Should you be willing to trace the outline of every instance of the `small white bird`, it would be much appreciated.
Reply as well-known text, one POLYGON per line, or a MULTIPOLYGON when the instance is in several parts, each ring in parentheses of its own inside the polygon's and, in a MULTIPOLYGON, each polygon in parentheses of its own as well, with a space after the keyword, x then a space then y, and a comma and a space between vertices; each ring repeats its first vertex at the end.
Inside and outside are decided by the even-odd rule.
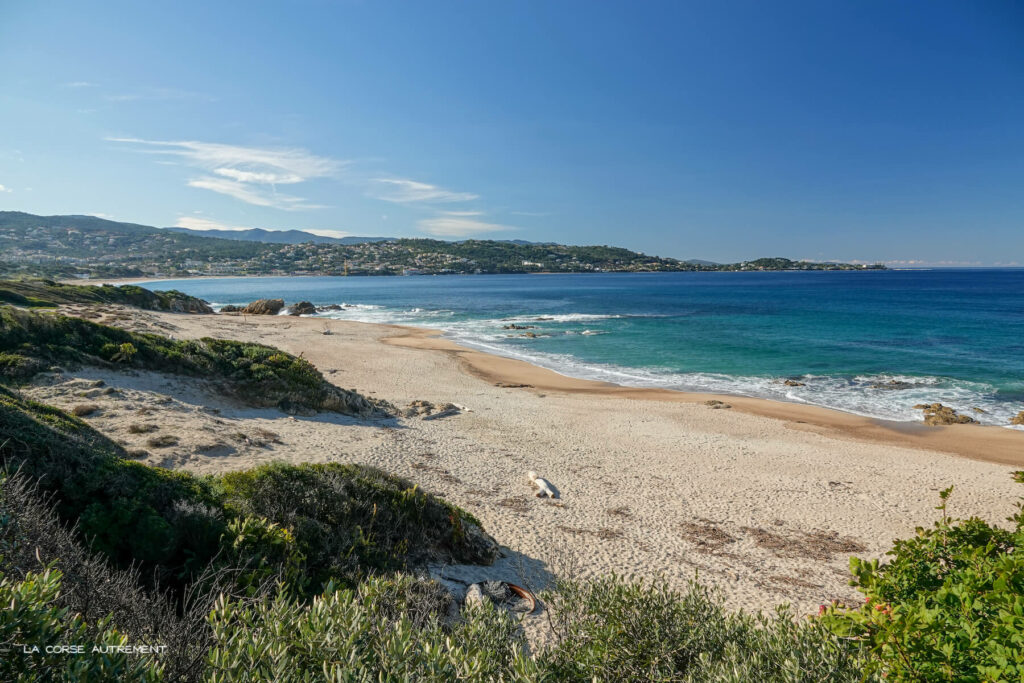
POLYGON ((528 477, 531 482, 538 490, 536 494, 537 497, 542 497, 557 498, 558 496, 550 483, 546 480, 537 476, 537 473, 532 470, 528 472, 528 477))

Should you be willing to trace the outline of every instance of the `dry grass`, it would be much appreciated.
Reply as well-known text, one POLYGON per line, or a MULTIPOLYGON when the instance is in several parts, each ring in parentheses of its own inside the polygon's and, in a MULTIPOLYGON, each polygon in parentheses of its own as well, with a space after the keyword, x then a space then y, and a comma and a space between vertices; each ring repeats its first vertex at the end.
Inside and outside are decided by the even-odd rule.
POLYGON ((150 433, 158 430, 159 426, 154 424, 146 423, 133 423, 128 426, 127 431, 132 434, 141 434, 150 433))
POLYGON ((177 445, 179 441, 178 437, 171 435, 161 435, 155 436, 147 440, 147 445, 154 448, 163 448, 177 445))
POLYGON ((87 403, 85 404, 77 404, 71 408, 71 413, 77 417, 82 417, 94 414, 95 413, 100 410, 99 406, 95 404, 87 403))
POLYGON ((705 554, 718 554, 725 545, 736 542, 737 538, 718 528, 716 524, 709 520, 698 518, 697 522, 684 522, 680 524, 685 539, 695 545, 698 552, 705 554))
POLYGON ((807 558, 826 561, 830 561, 837 555, 864 552, 867 548, 855 539, 839 536, 838 532, 819 530, 809 532, 797 531, 788 535, 760 528, 744 527, 743 531, 750 535, 759 547, 766 549, 779 557, 807 558))

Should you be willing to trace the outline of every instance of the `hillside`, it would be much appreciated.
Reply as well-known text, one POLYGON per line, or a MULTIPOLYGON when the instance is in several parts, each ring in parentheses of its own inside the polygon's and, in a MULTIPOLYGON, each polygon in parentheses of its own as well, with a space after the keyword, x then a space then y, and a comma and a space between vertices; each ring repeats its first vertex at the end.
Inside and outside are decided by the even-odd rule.
POLYGON ((195 236, 276 244, 298 244, 310 242, 324 244, 354 245, 370 242, 392 241, 396 238, 386 237, 349 236, 339 238, 324 236, 298 230, 267 230, 256 228, 243 230, 193 229, 178 227, 170 227, 163 230, 188 234, 195 236))
POLYGON ((610 246, 572 246, 549 243, 527 243, 522 241, 405 239, 347 244, 313 242, 278 244, 203 236, 199 234, 110 221, 88 216, 37 216, 19 212, 0 212, 0 275, 40 275, 70 277, 182 277, 212 275, 374 275, 575 272, 632 272, 746 270, 859 270, 865 267, 847 264, 798 262, 787 259, 768 259, 724 265, 654 256, 610 246))

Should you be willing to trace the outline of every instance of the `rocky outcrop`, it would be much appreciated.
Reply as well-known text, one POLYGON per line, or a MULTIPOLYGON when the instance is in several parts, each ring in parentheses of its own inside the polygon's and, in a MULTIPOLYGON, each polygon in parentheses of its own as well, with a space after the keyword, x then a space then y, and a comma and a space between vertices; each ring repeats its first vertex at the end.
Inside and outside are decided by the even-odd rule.
POLYGON ((154 292, 160 299, 163 309, 175 313, 204 314, 210 314, 214 313, 213 309, 203 300, 174 291, 167 292, 154 292))
POLYGON ((957 411, 940 403, 934 403, 930 404, 919 404, 914 406, 914 409, 918 409, 924 411, 924 423, 928 425, 936 426, 956 424, 978 424, 977 420, 969 416, 959 414, 957 411))
POLYGON ((277 315, 284 306, 284 299, 260 299, 249 304, 238 311, 243 314, 256 315, 277 315))
POLYGON ((806 384, 797 380, 791 379, 787 379, 782 382, 786 386, 795 387, 806 386, 806 384))
POLYGON ((1010 419, 1010 425, 1017 425, 1024 426, 1024 409, 1015 416, 1010 419))
POLYGON ((235 305, 224 305, 220 310, 220 313, 239 313, 243 308, 235 305))
POLYGON ((311 302, 305 301, 297 303, 291 307, 288 312, 290 316, 310 315, 316 313, 316 308, 311 302))

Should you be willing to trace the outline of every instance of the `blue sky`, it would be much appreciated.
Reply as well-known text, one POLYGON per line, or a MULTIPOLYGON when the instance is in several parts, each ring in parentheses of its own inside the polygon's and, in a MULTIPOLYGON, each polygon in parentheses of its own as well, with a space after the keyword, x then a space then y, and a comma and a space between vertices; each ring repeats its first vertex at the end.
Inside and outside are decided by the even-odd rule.
POLYGON ((0 12, 0 207, 40 213, 89 213, 158 226, 298 228, 332 234, 465 237, 613 244, 668 256, 731 261, 761 256, 970 265, 1024 263, 1024 3, 1008 1, 792 2, 441 2, 5 2, 0 12))

